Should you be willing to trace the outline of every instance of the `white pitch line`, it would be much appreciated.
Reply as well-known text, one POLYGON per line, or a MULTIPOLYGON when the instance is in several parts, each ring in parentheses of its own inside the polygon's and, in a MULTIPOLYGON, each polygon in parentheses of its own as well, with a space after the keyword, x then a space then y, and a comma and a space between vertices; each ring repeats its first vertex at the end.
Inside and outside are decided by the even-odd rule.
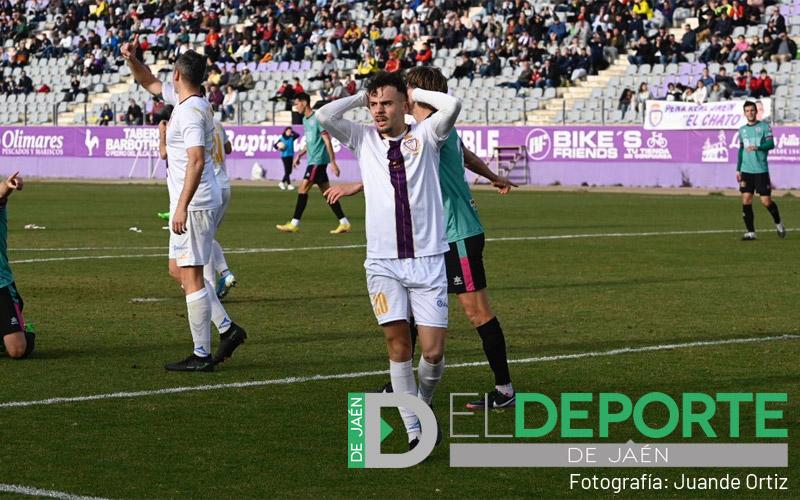
MULTIPOLYGON (((267 380, 179 387, 129 392, 120 392, 71 397, 60 397, 29 401, 16 401, 0 403, 0 409, 50 405, 110 399, 125 399, 159 395, 255 387, 273 385, 289 385, 315 381, 350 379, 387 374, 386 370, 369 371, 322 375, 301 376, 267 380)), ((526 358, 507 361, 514 364, 526 364, 544 362, 561 361, 595 357, 604 357, 625 354, 657 351, 674 350, 723 345, 795 340, 800 339, 800 335, 787 334, 779 336, 743 338, 735 339, 694 341, 685 343, 663 344, 648 346, 624 348, 609 350, 526 358)), ((485 360, 478 362, 467 362, 447 365, 446 369, 454 369, 489 365, 485 360)))
POLYGON ((24 486, 0 483, 0 492, 9 493, 31 496, 55 498, 65 500, 108 500, 101 497, 95 497, 76 495, 64 492, 56 491, 24 486))
MULTIPOLYGON (((739 232, 739 230, 698 230, 626 233, 597 233, 575 234, 486 238, 486 242, 519 241, 541 241, 591 238, 647 237, 654 236, 697 235, 731 233, 739 232)), ((131 259, 136 258, 167 257, 166 252, 154 254, 100 255, 63 257, 39 258, 12 260, 10 264, 19 264, 87 260, 131 259)), ((341 245, 279 248, 232 248, 224 250, 226 254, 246 254, 328 250, 337 250, 366 248, 365 244, 354 244, 352 245, 341 245)), ((135 247, 125 248, 118 247, 117 249, 126 250, 139 249, 135 247)), ((159 248, 163 247, 141 247, 140 249, 159 248)), ((96 249, 100 247, 89 247, 85 250, 96 249)), ((797 228, 790 228, 789 231, 795 231, 797 228)))

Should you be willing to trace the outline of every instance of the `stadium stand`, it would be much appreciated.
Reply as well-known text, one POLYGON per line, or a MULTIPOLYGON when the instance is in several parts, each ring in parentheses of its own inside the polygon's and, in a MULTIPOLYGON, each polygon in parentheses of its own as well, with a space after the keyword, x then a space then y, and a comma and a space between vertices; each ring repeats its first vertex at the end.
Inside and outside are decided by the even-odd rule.
MULTIPOLYGON (((204 52, 213 66, 208 83, 231 95, 218 108, 219 117, 239 123, 290 123, 291 113, 274 98, 283 83, 298 78, 301 86, 319 100, 333 99, 355 88, 376 69, 400 70, 420 63, 438 66, 450 79, 451 91, 464 100, 463 123, 638 123, 641 119, 642 83, 653 98, 723 99, 743 95, 774 95, 779 122, 800 120, 800 103, 791 98, 800 92, 800 70, 796 43, 800 33, 800 0, 765 1, 707 0, 593 1, 511 0, 487 2, 418 0, 365 2, 329 1, 272 2, 227 0, 220 2, 135 2, 127 0, 32 0, 0 4, 0 43, 3 47, 0 124, 97 124, 105 104, 111 105, 115 121, 123 120, 131 98, 151 117, 161 106, 136 87, 119 54, 120 44, 138 34, 141 58, 164 78, 170 78, 171 64, 186 49, 204 52), (626 88, 632 91, 632 102, 623 113, 619 99, 626 88), (701 79, 706 90, 696 91, 701 79)), ((366 110, 356 110, 350 118, 368 121, 366 110)))

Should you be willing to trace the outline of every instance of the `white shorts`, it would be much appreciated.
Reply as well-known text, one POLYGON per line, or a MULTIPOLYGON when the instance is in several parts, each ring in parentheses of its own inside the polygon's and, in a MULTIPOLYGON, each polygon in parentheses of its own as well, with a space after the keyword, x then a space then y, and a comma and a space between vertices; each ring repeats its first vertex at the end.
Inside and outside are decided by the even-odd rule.
POLYGON ((217 212, 217 215, 215 223, 215 228, 219 228, 225 215, 231 196, 231 190, 228 188, 223 188, 219 191, 221 191, 222 200, 222 204, 217 212))
POLYGON ((446 328, 448 324, 448 306, 447 281, 444 254, 435 256, 401 259, 366 259, 364 266, 366 270, 367 285, 376 319, 380 325, 399 320, 408 320, 412 314, 416 323, 425 326, 446 328))
MULTIPOLYGON (((218 208, 209 210, 188 211, 186 232, 180 235, 176 234, 170 229, 169 250, 169 259, 175 259, 178 267, 204 266, 209 262, 212 251, 212 245, 215 235, 218 208)), ((168 224, 172 227, 172 213, 168 224)))

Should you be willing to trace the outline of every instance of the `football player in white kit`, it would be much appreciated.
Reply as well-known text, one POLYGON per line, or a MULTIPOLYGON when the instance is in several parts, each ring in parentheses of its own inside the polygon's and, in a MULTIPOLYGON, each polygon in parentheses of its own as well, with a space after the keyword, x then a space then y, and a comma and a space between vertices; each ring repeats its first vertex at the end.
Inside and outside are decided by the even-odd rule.
MULTIPOLYGON (((214 170, 216 179, 221 191, 222 204, 217 218, 216 225, 217 231, 222 222, 231 198, 231 189, 226 167, 225 157, 232 152, 232 144, 227 138, 224 128, 220 122, 214 119, 214 133, 213 148, 211 156, 214 164, 214 170)), ((230 289, 238 284, 234 274, 230 271, 221 246, 215 236, 212 246, 211 261, 204 268, 205 279, 211 283, 216 283, 215 291, 217 296, 221 299, 227 295, 230 289), (219 273, 219 279, 216 278, 219 273)))
POLYGON ((166 103, 175 106, 166 131, 166 142, 169 165, 167 181, 170 200, 169 272, 181 285, 185 293, 188 320, 195 348, 191 355, 183 360, 165 365, 166 369, 172 371, 213 371, 216 363, 230 356, 235 348, 245 341, 246 333, 231 321, 218 299, 211 284, 206 282, 203 276, 203 268, 210 260, 218 212, 221 205, 221 193, 215 178, 211 156, 214 135, 213 112, 209 102, 202 96, 201 87, 206 71, 205 57, 191 50, 182 54, 176 62, 171 83, 163 83, 153 76, 150 70, 135 57, 136 39, 131 43, 125 43, 120 51, 128 63, 137 82, 153 95, 162 95, 166 103), (221 343, 216 354, 211 356, 211 325, 212 319, 220 331, 230 337, 221 343))
MULTIPOLYGON (((444 343, 448 322, 447 283, 444 255, 449 250, 439 176, 439 150, 450 134, 461 108, 461 101, 444 93, 407 88, 400 74, 381 72, 371 79, 364 90, 352 96, 333 101, 317 111, 318 119, 325 130, 351 150, 358 159, 366 203, 367 257, 365 263, 367 285, 375 315, 384 332, 390 363, 390 376, 395 392, 417 395, 429 405, 444 370, 444 343), (415 100, 433 105, 439 110, 421 124, 405 125, 404 117, 415 100), (413 314, 418 325, 422 356, 418 365, 419 387, 414 377, 409 328, 409 313, 413 314), (344 119, 344 112, 359 107, 368 107, 375 123, 371 126, 357 124, 344 119)), ((418 418, 410 411, 400 407, 411 449, 419 443, 420 427, 418 418)))

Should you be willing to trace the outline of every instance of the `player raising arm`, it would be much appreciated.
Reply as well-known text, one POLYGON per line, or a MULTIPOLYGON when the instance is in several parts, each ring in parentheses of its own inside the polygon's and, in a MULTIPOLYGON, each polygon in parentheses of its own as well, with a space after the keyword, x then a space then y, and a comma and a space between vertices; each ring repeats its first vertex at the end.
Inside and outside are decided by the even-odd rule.
MULTIPOLYGON (((439 150, 447 139, 461 109, 461 101, 446 94, 418 89, 408 91, 400 74, 380 72, 370 80, 365 91, 331 102, 317 111, 318 119, 323 128, 352 151, 358 160, 366 201, 367 257, 365 263, 368 289, 377 321, 383 328, 389 359, 391 381, 396 392, 417 395, 429 405, 444 370, 444 344, 448 321, 447 288, 444 255, 448 250, 441 190, 439 186, 439 150), (407 126, 403 119, 414 100, 437 105, 438 112, 421 124, 407 126), (409 327, 409 314, 413 314, 418 326, 422 356, 418 366, 419 389, 414 376, 409 327), (346 111, 363 106, 367 106, 373 118, 373 126, 359 125, 342 118, 346 111)), ((401 407, 401 413, 408 435, 410 449, 417 445, 420 432, 419 420, 413 413, 401 407)))
POLYGON ((161 94, 166 103, 175 106, 166 129, 166 153, 169 163, 167 182, 170 202, 169 272, 181 285, 185 294, 188 321, 194 344, 194 350, 190 356, 181 361, 164 365, 168 371, 213 371, 215 364, 229 357, 247 336, 244 330, 231 321, 218 299, 212 285, 204 280, 203 267, 210 261, 218 214, 222 203, 220 189, 214 176, 214 165, 211 155, 214 143, 214 127, 212 106, 202 95, 201 90, 206 71, 206 62, 203 56, 191 50, 181 55, 176 62, 171 83, 161 83, 134 55, 136 47, 135 42, 122 45, 121 52, 128 63, 137 82, 154 95, 161 94), (216 353, 211 356, 211 320, 216 324, 221 336, 221 341, 216 353))

